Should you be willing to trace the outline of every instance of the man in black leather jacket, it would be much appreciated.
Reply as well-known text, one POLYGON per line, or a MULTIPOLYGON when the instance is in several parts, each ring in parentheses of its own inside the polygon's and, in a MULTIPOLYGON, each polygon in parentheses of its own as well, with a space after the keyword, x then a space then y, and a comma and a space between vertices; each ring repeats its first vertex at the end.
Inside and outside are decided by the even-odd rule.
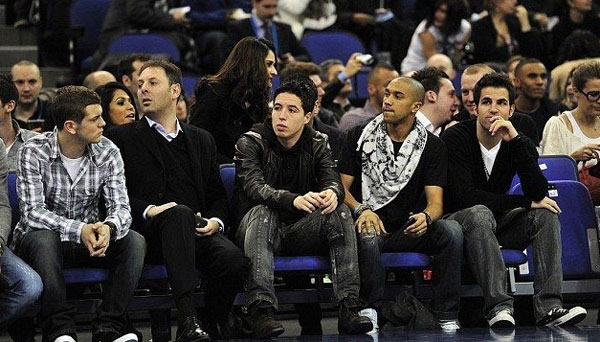
POLYGON ((324 135, 307 126, 317 97, 317 91, 313 81, 304 75, 288 80, 276 91, 272 115, 265 123, 256 125, 239 139, 236 145, 235 159, 237 170, 235 192, 237 200, 238 217, 243 217, 234 238, 250 259, 250 273, 247 285, 247 302, 251 317, 250 321, 256 338, 266 338, 280 335, 284 330, 282 325, 274 320, 273 312, 277 305, 273 283, 273 253, 292 255, 330 255, 331 259, 335 301, 340 305, 338 329, 342 333, 362 334, 372 330, 370 319, 358 315, 358 311, 363 307, 358 299, 359 279, 356 240, 352 218, 348 208, 343 203, 343 189, 324 135))

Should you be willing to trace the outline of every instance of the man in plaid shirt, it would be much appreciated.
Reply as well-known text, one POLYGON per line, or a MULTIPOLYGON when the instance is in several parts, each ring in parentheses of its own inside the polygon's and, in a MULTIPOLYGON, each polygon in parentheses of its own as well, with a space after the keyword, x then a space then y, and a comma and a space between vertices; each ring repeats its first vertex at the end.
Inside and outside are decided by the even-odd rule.
POLYGON ((17 156, 18 190, 22 218, 15 228, 14 245, 22 256, 42 278, 44 289, 41 299, 40 322, 45 341, 64 342, 76 342, 75 324, 72 318, 75 309, 66 303, 66 296, 63 267, 98 267, 111 269, 104 288, 104 299, 92 324, 93 334, 92 341, 137 341, 137 337, 128 330, 125 315, 127 306, 141 274, 145 252, 145 240, 140 234, 129 230, 131 219, 129 200, 126 192, 123 162, 118 148, 101 134, 105 125, 101 115, 100 99, 96 93, 83 87, 68 86, 60 89, 52 105, 52 111, 57 127, 53 132, 47 132, 29 140, 22 147, 17 156), (105 201, 106 215, 102 221, 99 209, 100 197, 105 201))

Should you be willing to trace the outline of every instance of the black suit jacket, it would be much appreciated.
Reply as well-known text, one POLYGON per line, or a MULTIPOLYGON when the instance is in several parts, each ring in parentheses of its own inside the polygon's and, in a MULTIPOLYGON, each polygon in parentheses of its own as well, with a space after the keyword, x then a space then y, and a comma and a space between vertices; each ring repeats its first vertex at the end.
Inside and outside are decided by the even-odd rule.
MULTIPOLYGON (((145 222, 143 215, 144 210, 150 205, 160 205, 166 203, 164 196, 166 192, 166 171, 153 130, 145 119, 125 125, 113 127, 105 135, 120 148, 125 167, 126 182, 132 210, 133 222, 132 226, 136 229, 141 228, 145 222)), ((181 123, 183 133, 191 160, 195 187, 189 191, 195 191, 199 200, 200 208, 203 217, 217 217, 226 222, 226 215, 227 199, 216 161, 216 148, 212 136, 207 132, 199 128, 181 123)))
MULTIPOLYGON (((301 45, 292 32, 289 25, 277 22, 273 22, 276 26, 278 42, 278 48, 277 55, 280 56, 287 53, 291 53, 297 60, 310 60, 307 50, 301 45)), ((249 36, 256 36, 252 26, 251 19, 248 18, 243 20, 232 22, 228 25, 228 35, 227 54, 231 51, 237 42, 243 38, 249 36)))

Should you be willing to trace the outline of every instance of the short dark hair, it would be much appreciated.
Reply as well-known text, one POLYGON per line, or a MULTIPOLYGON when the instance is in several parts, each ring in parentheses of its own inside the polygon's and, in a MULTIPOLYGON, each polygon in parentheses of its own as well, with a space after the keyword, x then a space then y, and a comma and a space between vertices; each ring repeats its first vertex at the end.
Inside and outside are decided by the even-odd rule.
POLYGON ((18 91, 16 87, 9 76, 5 74, 0 74, 0 100, 3 106, 11 101, 15 101, 15 108, 19 96, 18 91))
POLYGON ((304 112, 304 114, 311 112, 314 108, 315 103, 317 99, 317 89, 313 81, 305 75, 297 75, 297 76, 290 78, 285 82, 276 90, 274 96, 275 100, 279 94, 283 93, 287 93, 295 95, 300 98, 304 112))
POLYGON ((117 81, 122 82, 122 76, 126 75, 131 78, 133 77, 133 73, 134 69, 133 64, 135 61, 148 62, 151 58, 150 54, 137 53, 133 53, 135 54, 130 54, 120 60, 117 71, 117 81))
POLYGON ((509 105, 515 104, 514 103, 516 95, 515 90, 507 74, 500 73, 494 72, 485 75, 478 81, 474 88, 474 101, 478 106, 482 89, 487 87, 498 88, 504 88, 508 91, 509 95, 509 105))
POLYGON ((368 74, 367 78, 367 82, 369 83, 373 83, 380 69, 381 70, 396 71, 396 70, 393 65, 390 64, 386 62, 378 62, 372 69, 368 74))
POLYGON ((426 67, 415 72, 411 77, 419 82, 423 85, 425 91, 432 91, 439 94, 440 87, 440 83, 442 79, 449 79, 449 76, 443 71, 437 68, 433 67, 426 67))
POLYGON ((280 82, 284 82, 289 79, 298 75, 303 75, 309 77, 315 75, 319 75, 320 77, 321 69, 317 65, 311 62, 293 62, 288 65, 282 70, 281 70, 279 74, 280 82))
POLYGON ((55 97, 51 105, 51 112, 58 130, 62 130, 66 121, 71 120, 80 123, 85 116, 85 108, 89 105, 100 104, 101 100, 97 93, 92 90, 82 86, 65 86, 58 89, 55 97))
POLYGON ((523 67, 526 65, 531 64, 535 64, 539 63, 545 66, 541 61, 535 58, 524 58, 522 59, 521 59, 515 68, 514 71, 515 76, 519 76, 518 75, 523 67))
POLYGON ((336 65, 344 65, 342 61, 338 59, 329 59, 320 63, 319 66, 321 69, 321 78, 325 80, 328 80, 328 73, 330 68, 336 65))
POLYGON ((172 63, 168 61, 161 59, 151 59, 143 64, 140 70, 140 74, 146 69, 151 67, 155 67, 162 68, 165 72, 169 81, 169 86, 173 84, 179 84, 181 88, 180 98, 183 93, 182 77, 182 73, 179 67, 172 63))
POLYGON ((182 74, 180 68, 174 64, 168 61, 161 59, 151 59, 143 64, 140 70, 140 74, 146 69, 151 67, 155 67, 162 68, 165 72, 169 81, 169 85, 176 84, 182 84, 182 74))
POLYGON ((600 79, 600 62, 594 61, 590 61, 578 65, 573 72, 572 79, 572 83, 575 88, 583 90, 587 82, 592 79, 600 79))

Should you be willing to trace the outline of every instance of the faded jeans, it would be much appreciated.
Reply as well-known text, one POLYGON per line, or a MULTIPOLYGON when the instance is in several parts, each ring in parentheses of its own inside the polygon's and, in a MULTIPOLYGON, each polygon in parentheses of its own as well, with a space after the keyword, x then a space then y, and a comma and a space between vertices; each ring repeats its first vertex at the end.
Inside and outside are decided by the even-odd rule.
POLYGON ((0 258, 0 273, 7 278, 10 287, 0 294, 0 329, 10 322, 18 318, 34 305, 41 293, 43 287, 42 282, 39 276, 33 269, 17 256, 10 250, 10 249, 5 248, 4 253, 0 258))
POLYGON ((489 320, 499 311, 505 309, 513 311, 513 298, 507 294, 506 270, 499 247, 522 250, 531 244, 533 248, 533 258, 535 271, 533 304, 536 322, 544 317, 551 309, 562 306, 562 274, 560 224, 557 215, 545 209, 531 209, 520 208, 509 211, 496 220, 492 212, 486 207, 481 204, 450 214, 449 218, 457 221, 463 226, 467 261, 476 280, 482 288, 485 302, 484 313, 489 320))
POLYGON ((247 282, 247 305, 255 304, 260 301, 265 301, 277 308, 277 301, 273 284, 274 276, 274 255, 288 255, 292 256, 307 255, 329 255, 331 262, 334 298, 337 304, 346 298, 358 298, 360 281, 359 274, 356 239, 352 217, 348 208, 343 204, 338 206, 334 212, 323 216, 320 209, 306 215, 295 223, 288 225, 283 224, 280 220, 278 211, 263 205, 256 206, 249 210, 243 218, 236 235, 236 240, 239 246, 243 247, 244 253, 250 260, 250 272, 247 282))
POLYGON ((437 318, 445 320, 457 319, 460 301, 460 289, 461 281, 460 276, 463 251, 463 236, 462 229, 456 221, 448 220, 439 220, 434 222, 424 235, 416 238, 406 235, 399 229, 387 236, 377 236, 374 232, 366 234, 360 234, 359 243, 359 254, 361 278, 361 297, 367 300, 370 306, 377 306, 383 301, 386 274, 381 258, 381 252, 417 252, 429 254, 434 256, 432 264, 433 270, 432 284, 433 288, 433 297, 431 308, 437 318))

